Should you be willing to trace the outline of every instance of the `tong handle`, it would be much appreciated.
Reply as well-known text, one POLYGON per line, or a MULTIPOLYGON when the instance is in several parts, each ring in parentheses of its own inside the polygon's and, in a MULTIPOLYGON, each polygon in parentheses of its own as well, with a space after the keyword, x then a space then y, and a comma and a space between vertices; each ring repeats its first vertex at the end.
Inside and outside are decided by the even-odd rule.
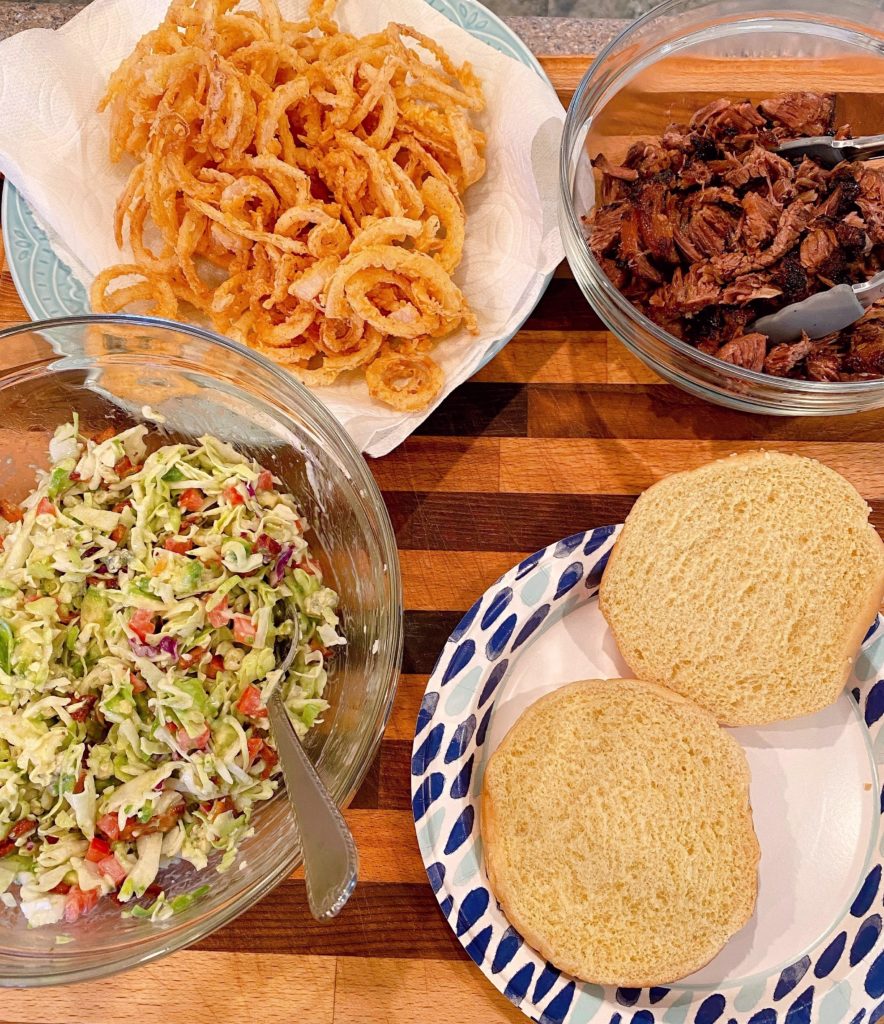
POLYGON ((849 140, 843 140, 845 144, 840 148, 846 159, 853 160, 869 159, 879 156, 884 156, 884 134, 880 135, 864 136, 849 140))
POLYGON ((884 298, 884 269, 876 274, 869 280, 861 284, 854 285, 853 290, 857 298, 863 307, 867 308, 880 299, 884 298))

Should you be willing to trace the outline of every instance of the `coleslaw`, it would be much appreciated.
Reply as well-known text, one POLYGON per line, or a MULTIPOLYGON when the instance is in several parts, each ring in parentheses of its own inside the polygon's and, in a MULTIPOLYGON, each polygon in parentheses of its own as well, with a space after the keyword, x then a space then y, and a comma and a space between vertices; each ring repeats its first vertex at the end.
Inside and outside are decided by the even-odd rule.
POLYGON ((142 425, 93 439, 80 435, 77 418, 57 430, 50 444, 51 467, 21 507, 0 498, 0 897, 9 907, 18 904, 32 926, 74 921, 111 894, 135 916, 165 917, 188 906, 203 890, 168 898, 155 882, 163 869, 180 858, 203 870, 213 856, 220 871, 233 864, 240 841, 251 832, 254 805, 271 798, 279 783, 279 770, 266 712, 268 696, 279 686, 292 721, 302 736, 322 718, 328 659, 344 640, 339 630, 338 595, 325 584, 305 538, 306 523, 294 498, 272 474, 214 437, 200 437, 198 445, 166 444, 148 453, 148 429, 142 425), (294 631, 292 610, 297 609, 298 650, 284 678, 277 666, 294 631), (148 907, 132 903, 147 894, 154 900, 148 907))

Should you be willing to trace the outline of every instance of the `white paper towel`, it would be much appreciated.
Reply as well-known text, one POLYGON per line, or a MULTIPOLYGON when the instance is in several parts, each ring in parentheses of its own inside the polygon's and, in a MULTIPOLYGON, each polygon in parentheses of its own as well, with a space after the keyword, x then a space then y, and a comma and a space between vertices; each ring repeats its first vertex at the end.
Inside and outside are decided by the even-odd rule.
MULTIPOLYGON (((440 343, 433 354, 445 370, 446 386, 440 399, 469 377, 521 324, 539 297, 544 279, 564 256, 556 223, 558 153, 564 112, 552 88, 532 70, 478 41, 421 0, 386 0, 382 3, 341 0, 335 16, 342 28, 360 35, 380 30, 389 20, 411 24, 440 43, 456 62, 470 61, 483 81, 488 106, 477 121, 487 135, 487 175, 465 197, 468 219, 463 261, 454 276, 477 316, 480 332, 476 338, 462 329, 440 343)), ((111 164, 108 156, 109 118, 95 113, 108 77, 141 36, 162 21, 168 0, 95 0, 60 30, 31 29, 0 42, 0 169, 25 196, 59 256, 87 287, 98 270, 127 258, 115 245, 112 228, 114 204, 125 182, 130 163, 111 164)), ((364 380, 356 377, 316 391, 365 453, 385 455, 408 436, 431 411, 403 415, 370 398, 364 380)), ((305 11, 305 0, 279 0, 283 15, 294 20, 305 11)))

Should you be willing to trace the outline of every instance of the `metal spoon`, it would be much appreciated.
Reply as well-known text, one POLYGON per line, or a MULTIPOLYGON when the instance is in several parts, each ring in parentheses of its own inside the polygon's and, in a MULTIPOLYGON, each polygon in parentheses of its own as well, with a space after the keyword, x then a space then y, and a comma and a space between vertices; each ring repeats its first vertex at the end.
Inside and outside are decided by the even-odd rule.
MULTIPOLYGON (((282 700, 281 686, 277 686, 268 702, 268 715, 286 785, 286 789, 300 837, 305 870, 307 898, 311 912, 317 920, 329 919, 337 915, 344 906, 356 885, 358 868, 358 855, 352 834, 306 753, 292 725, 282 700)), ((294 631, 288 651, 279 668, 282 682, 296 654, 299 638, 297 612, 291 611, 294 631)))

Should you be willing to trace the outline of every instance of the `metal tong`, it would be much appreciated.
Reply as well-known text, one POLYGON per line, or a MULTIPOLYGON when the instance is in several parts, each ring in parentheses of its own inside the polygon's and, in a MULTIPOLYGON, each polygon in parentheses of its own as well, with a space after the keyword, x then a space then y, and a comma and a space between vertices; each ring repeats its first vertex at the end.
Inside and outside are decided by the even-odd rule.
MULTIPOLYGON (((780 343, 795 340, 804 332, 813 340, 845 328, 856 322, 873 303, 884 297, 884 270, 868 281, 854 285, 842 284, 788 306, 773 314, 759 318, 750 326, 750 330, 766 334, 773 343, 780 343)), ((825 136, 798 139, 784 142, 772 151, 786 157, 809 156, 830 169, 841 162, 884 156, 884 134, 850 139, 835 139, 825 136)))
POLYGON ((856 322, 874 302, 884 297, 884 270, 867 281, 854 285, 842 284, 785 307, 776 313, 759 318, 749 329, 767 335, 773 343, 788 342, 800 337, 803 331, 813 340, 843 329, 856 322))
POLYGON ((841 162, 875 158, 884 155, 884 134, 847 139, 836 139, 826 136, 809 137, 783 142, 772 151, 785 157, 809 156, 830 169, 841 162))

